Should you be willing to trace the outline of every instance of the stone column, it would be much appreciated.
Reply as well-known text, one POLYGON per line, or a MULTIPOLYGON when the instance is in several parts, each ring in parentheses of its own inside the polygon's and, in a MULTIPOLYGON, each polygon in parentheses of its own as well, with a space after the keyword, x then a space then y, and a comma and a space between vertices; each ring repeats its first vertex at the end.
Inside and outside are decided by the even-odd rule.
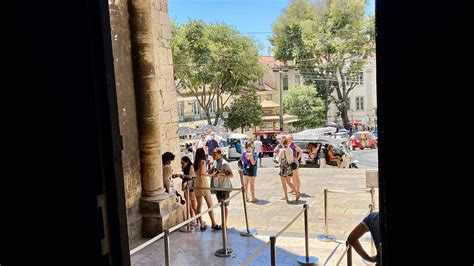
POLYGON ((174 197, 167 194, 163 186, 161 153, 165 152, 161 149, 160 132, 161 115, 159 109, 160 91, 158 87, 158 81, 165 73, 158 73, 155 54, 154 39, 158 37, 153 34, 153 27, 157 26, 152 15, 153 5, 159 5, 167 1, 139 0, 132 0, 129 7, 132 50, 132 56, 137 106, 137 117, 139 133, 139 142, 142 182, 142 195, 140 201, 140 210, 143 216, 143 233, 145 237, 153 236, 181 221, 180 208, 174 197))

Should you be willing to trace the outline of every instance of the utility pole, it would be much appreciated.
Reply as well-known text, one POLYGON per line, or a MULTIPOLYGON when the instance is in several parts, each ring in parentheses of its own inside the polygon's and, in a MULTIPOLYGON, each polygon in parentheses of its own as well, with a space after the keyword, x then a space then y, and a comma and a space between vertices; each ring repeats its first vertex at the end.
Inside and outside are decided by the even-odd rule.
POLYGON ((279 79, 280 87, 279 85, 280 95, 280 110, 279 114, 280 122, 280 131, 283 131, 283 99, 282 101, 283 96, 282 89, 283 91, 282 82, 282 73, 280 69, 279 74, 279 79))
POLYGON ((279 75, 278 80, 279 78, 279 101, 280 109, 279 116, 280 126, 280 130, 283 131, 283 90, 282 73, 289 71, 285 69, 284 69, 280 66, 277 68, 273 68, 273 72, 276 73, 280 74, 279 75))

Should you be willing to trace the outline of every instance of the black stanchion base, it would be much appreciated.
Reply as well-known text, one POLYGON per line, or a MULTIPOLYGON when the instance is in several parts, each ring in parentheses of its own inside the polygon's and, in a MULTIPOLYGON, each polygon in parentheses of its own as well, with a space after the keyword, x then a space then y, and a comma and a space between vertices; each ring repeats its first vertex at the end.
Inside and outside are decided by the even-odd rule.
POLYGON ((297 262, 301 265, 316 265, 319 261, 318 257, 310 256, 308 258, 305 256, 300 256, 297 258, 297 262))
POLYGON ((240 235, 246 237, 254 236, 257 235, 257 231, 254 229, 249 229, 248 233, 247 231, 245 231, 241 232, 240 235))
POLYGON ((319 241, 328 242, 332 242, 336 241, 336 237, 333 235, 322 235, 324 234, 320 235, 319 234, 318 239, 319 241))
POLYGON ((231 248, 227 248, 227 251, 223 250, 225 249, 220 249, 215 252, 215 255, 219 257, 228 257, 232 255, 233 251, 231 248))

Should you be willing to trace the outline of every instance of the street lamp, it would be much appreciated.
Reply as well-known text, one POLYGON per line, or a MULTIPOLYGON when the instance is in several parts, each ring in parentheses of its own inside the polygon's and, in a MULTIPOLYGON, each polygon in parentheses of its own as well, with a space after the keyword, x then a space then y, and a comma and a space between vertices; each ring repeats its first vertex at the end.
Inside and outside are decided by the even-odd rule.
POLYGON ((273 72, 276 74, 277 73, 279 73, 279 102, 280 108, 279 112, 280 130, 283 131, 283 95, 282 91, 283 91, 282 81, 283 77, 282 78, 282 73, 286 73, 289 71, 285 68, 280 67, 278 68, 273 68, 273 72))

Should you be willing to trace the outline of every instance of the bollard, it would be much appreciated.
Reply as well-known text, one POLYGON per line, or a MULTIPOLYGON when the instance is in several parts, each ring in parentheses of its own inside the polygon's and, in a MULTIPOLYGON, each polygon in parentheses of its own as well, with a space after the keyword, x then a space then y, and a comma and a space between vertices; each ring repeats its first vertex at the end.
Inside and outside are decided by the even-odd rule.
POLYGON ((165 231, 164 238, 165 261, 165 265, 168 266, 170 265, 170 257, 169 240, 169 230, 166 229, 165 231))
POLYGON ((347 251, 347 266, 352 266, 352 248, 350 245, 347 251))
POLYGON ((257 231, 254 229, 249 229, 248 220, 247 209, 245 195, 245 189, 242 171, 243 170, 239 169, 239 173, 241 182, 241 189, 243 202, 245 219, 246 227, 246 232, 241 232, 240 235, 246 237, 253 236, 257 235, 257 231))
POLYGON ((216 256, 221 257, 228 257, 232 255, 233 251, 232 249, 228 248, 227 247, 227 234, 226 236, 227 231, 226 230, 225 211, 224 201, 220 201, 221 205, 221 211, 222 229, 222 233, 223 249, 218 249, 215 253, 216 256))
POLYGON ((305 236, 305 256, 299 256, 297 260, 298 263, 302 265, 316 265, 316 262, 317 264, 319 260, 318 258, 313 256, 309 256, 309 238, 308 219, 308 204, 304 204, 303 206, 304 210, 304 216, 305 236))
POLYGON ((274 236, 270 236, 270 240, 271 246, 270 245, 271 261, 271 266, 275 266, 276 264, 276 237, 274 236))
POLYGON ((327 198, 328 190, 326 189, 324 189, 324 210, 325 228, 325 235, 322 234, 318 236, 318 240, 325 242, 327 242, 336 241, 336 237, 333 235, 329 235, 328 230, 329 232, 328 227, 327 202, 327 198))

